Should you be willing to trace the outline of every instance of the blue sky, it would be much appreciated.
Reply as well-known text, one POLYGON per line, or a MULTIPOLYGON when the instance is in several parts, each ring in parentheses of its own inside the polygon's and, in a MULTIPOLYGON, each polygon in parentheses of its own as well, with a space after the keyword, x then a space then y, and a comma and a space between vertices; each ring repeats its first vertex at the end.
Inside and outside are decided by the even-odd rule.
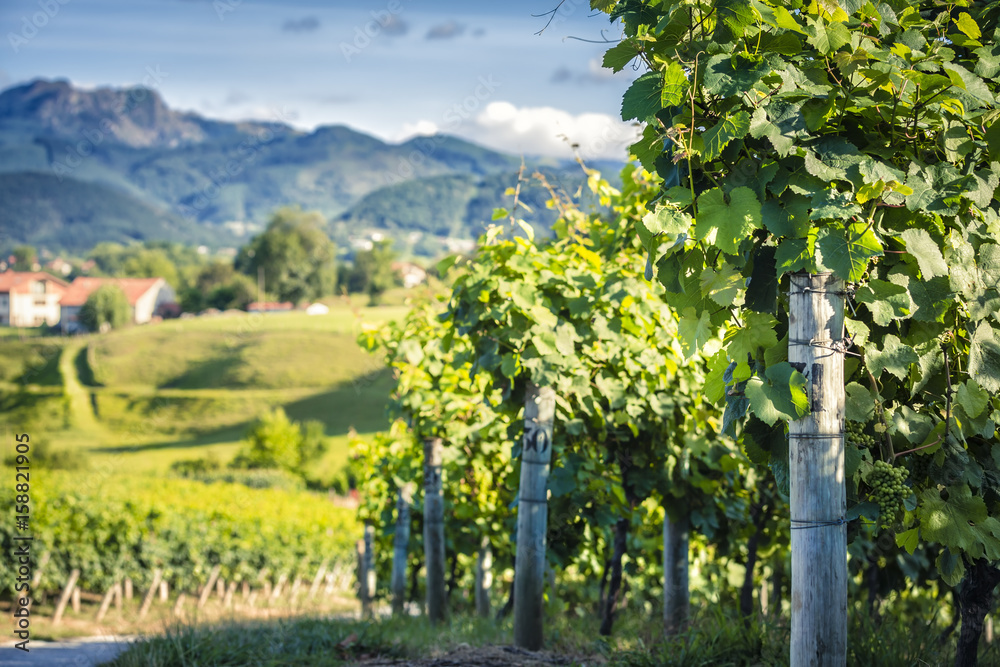
POLYGON ((503 2, 426 0, 291 1, 256 0, 2 0, 0 14, 4 43, 0 48, 0 88, 38 78, 64 78, 85 87, 152 84, 172 107, 225 119, 279 119, 302 128, 341 123, 395 142, 419 132, 447 131, 516 154, 569 155, 560 133, 579 143, 585 157, 624 157, 623 147, 636 131, 619 120, 620 96, 638 73, 630 70, 614 75, 598 66, 607 45, 571 39, 618 39, 621 30, 590 10, 588 0, 565 0, 552 24, 539 36, 547 18, 531 16, 552 10, 559 0, 511 0, 503 2))

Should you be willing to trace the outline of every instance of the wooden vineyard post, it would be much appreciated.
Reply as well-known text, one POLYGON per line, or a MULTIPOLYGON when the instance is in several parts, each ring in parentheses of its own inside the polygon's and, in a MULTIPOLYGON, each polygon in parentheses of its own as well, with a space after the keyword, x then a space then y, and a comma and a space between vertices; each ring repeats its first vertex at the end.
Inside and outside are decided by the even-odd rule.
POLYGON ((52 621, 53 625, 58 625, 61 621, 63 614, 78 580, 80 573, 79 569, 72 569, 69 579, 63 591, 55 609, 52 621))
POLYGON ((406 484, 398 490, 396 513, 396 518, 393 547, 394 545, 391 581, 390 585, 392 600, 392 612, 394 616, 403 614, 405 606, 406 584, 406 570, 410 532, 410 508, 412 501, 412 488, 411 484, 406 484))
POLYGON ((370 605, 374 602, 376 591, 376 575, 374 555, 374 526, 370 523, 366 523, 364 530, 364 550, 365 570, 366 576, 364 584, 365 590, 365 598, 370 605))
POLYGON ((103 620, 109 608, 115 593, 116 587, 120 584, 116 583, 110 586, 103 597, 98 610, 95 620, 99 623, 103 620))
POLYGON ((368 590, 367 583, 368 579, 367 566, 367 560, 365 556, 365 541, 363 539, 356 541, 357 577, 357 592, 361 607, 361 618, 366 619, 371 617, 371 601, 368 595, 368 590))
POLYGON ((441 473, 442 463, 443 441, 438 437, 424 439, 424 515, 423 520, 426 570, 426 583, 428 616, 433 624, 445 620, 446 614, 444 510, 441 473))
MULTIPOLYGON (((308 595, 309 600, 314 599, 322 581, 326 574, 329 560, 324 560, 319 567, 309 588, 308 595)), ((248 594, 247 586, 247 582, 243 581, 243 599, 245 600, 248 594)))
POLYGON ((806 376, 810 406, 809 415, 789 423, 790 506, 792 574, 790 659, 793 666, 842 667, 846 662, 847 628, 847 582, 845 461, 843 432, 845 403, 843 330, 844 322, 844 288, 842 280, 828 273, 816 274, 796 273, 790 276, 789 307, 789 363, 806 376))
POLYGON ((145 617, 152 603, 161 582, 163 573, 162 569, 158 568, 154 571, 152 584, 150 586, 143 600, 139 611, 138 618, 141 619, 145 617))
POLYGON ((690 595, 689 588, 689 521, 686 507, 681 518, 676 521, 672 520, 669 513, 665 512, 663 531, 664 569, 664 627, 667 633, 675 633, 681 631, 688 620, 690 595))
POLYGON ((546 551, 547 511, 547 481, 551 459, 555 402, 555 391, 550 387, 539 387, 529 381, 526 392, 524 415, 525 423, 522 449, 517 520, 517 544, 514 589, 514 641, 517 646, 531 650, 540 650, 543 640, 543 600, 546 551))
POLYGON ((202 609, 206 603, 210 595, 221 570, 221 565, 215 564, 210 572, 209 578, 201 592, 197 605, 198 610, 202 609))
POLYGON ((477 556, 475 575, 475 603, 477 615, 482 618, 490 618, 490 591, 492 583, 492 551, 489 538, 484 536, 477 556))

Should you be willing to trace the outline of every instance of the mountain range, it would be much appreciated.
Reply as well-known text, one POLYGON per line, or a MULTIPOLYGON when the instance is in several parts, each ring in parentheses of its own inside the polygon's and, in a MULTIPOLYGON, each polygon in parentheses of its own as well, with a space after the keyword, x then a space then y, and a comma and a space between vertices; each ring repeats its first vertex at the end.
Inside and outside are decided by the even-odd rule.
MULTIPOLYGON (((37 80, 0 91, 0 250, 25 242, 52 251, 84 252, 100 241, 168 240, 219 247, 240 245, 264 226, 275 209, 289 204, 321 212, 329 222, 329 234, 344 247, 353 239, 378 231, 417 246, 417 251, 432 255, 443 237, 475 239, 489 221, 494 208, 511 204, 506 189, 515 185, 522 160, 448 135, 420 136, 395 145, 343 126, 331 125, 306 132, 281 122, 224 122, 169 108, 155 90, 143 87, 85 90, 64 81, 37 80)), ((579 166, 571 162, 537 158, 526 161, 525 177, 540 169, 555 186, 572 193, 584 179, 579 166)), ((543 206, 548 192, 530 179, 521 186, 520 199, 534 211, 526 218, 545 228, 555 216, 543 206)), ((612 175, 621 164, 594 164, 612 175)))

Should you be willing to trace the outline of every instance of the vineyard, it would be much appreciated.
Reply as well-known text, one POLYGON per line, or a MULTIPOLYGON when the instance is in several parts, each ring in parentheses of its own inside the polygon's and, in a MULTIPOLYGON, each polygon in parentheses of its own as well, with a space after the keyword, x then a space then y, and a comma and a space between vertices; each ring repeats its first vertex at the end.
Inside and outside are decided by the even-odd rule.
MULTIPOLYGON (((31 581, 34 600, 41 605, 60 596, 63 609, 73 592, 102 602, 98 620, 106 613, 113 595, 120 601, 124 587, 130 598, 133 588, 164 600, 175 593, 175 615, 182 612, 186 595, 191 608, 201 607, 217 587, 228 604, 235 596, 245 602, 252 596, 263 606, 274 599, 315 592, 321 587, 344 596, 353 578, 353 533, 357 531, 352 511, 308 493, 249 488, 245 485, 134 477, 125 479, 88 472, 88 480, 66 472, 43 471, 31 487, 32 574, 31 581)), ((14 505, 5 501, 0 543, 9 554, 17 547, 14 505)), ((7 594, 13 595, 17 572, 2 570, 7 594)))
POLYGON ((435 624, 461 609, 512 618, 514 644, 534 651, 544 645, 546 624, 562 614, 595 620, 599 634, 610 635, 624 606, 660 615, 667 635, 685 630, 695 605, 726 604, 748 620, 767 612, 789 621, 789 658, 792 665, 843 665, 857 650, 848 634, 849 616, 897 616, 927 627, 926 651, 947 642, 956 665, 976 665, 1000 575, 1000 397, 1000 122, 996 88, 1000 70, 996 3, 765 2, 591 2, 623 27, 622 39, 606 52, 605 67, 646 69, 623 96, 622 117, 645 125, 619 190, 584 166, 598 209, 587 212, 537 174, 558 214, 554 239, 537 240, 513 187, 510 210, 499 210, 473 256, 440 263, 453 288, 436 301, 420 304, 402 321, 362 333, 361 344, 384 355, 395 371, 392 428, 356 445, 363 481, 360 519, 368 525, 376 575, 362 581, 362 596, 387 597, 398 612, 418 601, 435 624))
MULTIPOLYGON (((364 325, 356 342, 392 369, 389 427, 352 437, 350 469, 361 501, 356 515, 308 492, 121 476, 88 487, 69 474, 49 473, 31 489, 38 590, 65 598, 75 585, 111 598, 125 579, 151 591, 161 584, 202 599, 215 587, 226 594, 328 588, 355 564, 361 622, 313 618, 289 627, 182 629, 145 647, 178 654, 173 664, 215 664, 222 642, 259 647, 254 664, 314 664, 409 657, 414 627, 464 656, 414 664, 506 664, 506 654, 547 664, 669 665, 1000 665, 993 629, 1000 572, 1000 325, 1000 2, 896 0, 590 0, 622 34, 605 51, 604 68, 640 72, 622 98, 621 118, 642 128, 617 187, 580 158, 586 184, 569 193, 542 174, 520 175, 471 255, 447 257, 435 269, 448 290, 416 299, 399 319, 364 325), (526 183, 548 192, 552 234, 539 230, 520 195, 526 183), (505 645, 476 663, 465 641, 505 645)), ((162 357, 136 372, 149 339, 88 347, 95 378, 126 389, 88 389, 94 405, 114 414, 146 392, 165 398, 232 400, 230 381, 254 401, 260 385, 277 392, 322 386, 334 367, 313 357, 345 355, 343 341, 314 344, 295 332, 219 361, 215 337, 200 331, 200 359, 162 330, 162 357), (264 384, 254 370, 271 358, 306 351, 264 384)), ((40 365, 36 395, 48 397, 57 371, 71 375, 71 355, 40 365)), ((10 552, 16 532, 9 503, 0 522, 0 543, 10 552)), ((339 422, 356 418, 362 399, 341 398, 339 422)), ((355 376, 386 378, 359 356, 355 376)), ((117 664, 145 664, 140 648, 117 664)), ((86 408, 81 387, 66 412, 86 408)))

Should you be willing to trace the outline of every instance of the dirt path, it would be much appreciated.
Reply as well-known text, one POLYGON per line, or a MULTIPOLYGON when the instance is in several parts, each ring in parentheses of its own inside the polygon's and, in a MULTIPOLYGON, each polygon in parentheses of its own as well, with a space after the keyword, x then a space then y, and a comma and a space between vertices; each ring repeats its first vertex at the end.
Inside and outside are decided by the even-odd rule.
POLYGON ((56 642, 30 641, 28 653, 16 649, 9 641, 0 648, 0 665, 7 667, 93 667, 110 660, 126 648, 132 638, 126 637, 104 637, 81 638, 56 642))

